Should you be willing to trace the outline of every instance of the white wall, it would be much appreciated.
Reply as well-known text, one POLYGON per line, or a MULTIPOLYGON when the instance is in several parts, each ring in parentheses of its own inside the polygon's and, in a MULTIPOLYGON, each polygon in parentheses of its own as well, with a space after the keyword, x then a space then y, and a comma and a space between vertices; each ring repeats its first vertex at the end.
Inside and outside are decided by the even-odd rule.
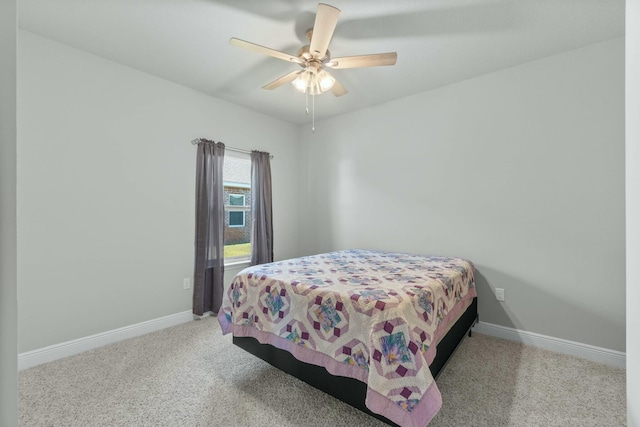
POLYGON ((18 198, 19 352, 23 352, 191 309, 191 291, 183 291, 182 278, 193 276, 195 148, 189 141, 197 137, 207 137, 236 148, 265 150, 275 155, 272 164, 274 203, 275 255, 279 259, 297 256, 297 212, 289 207, 297 205, 297 127, 26 32, 18 32, 19 59, 18 97, 18 198))
POLYGON ((640 272, 638 268, 640 257, 640 123, 638 119, 640 115, 640 28, 638 24, 640 20, 640 0, 626 0, 626 9, 626 137, 626 218, 627 232, 626 236, 627 282, 626 290, 627 314, 627 400, 628 417, 627 424, 630 427, 640 427, 640 333, 640 311, 637 304, 640 299, 640 272))
POLYGON ((0 1, 0 380, 0 425, 9 427, 17 425, 18 402, 17 397, 17 294, 16 288, 17 278, 16 257, 17 253, 16 222, 16 1, 0 1))
POLYGON ((624 130, 624 40, 620 38, 501 71, 317 123, 314 135, 303 125, 299 130, 304 146, 301 161, 307 197, 300 202, 302 254, 354 247, 464 256, 476 263, 480 315, 482 321, 621 351, 625 350, 624 130), (506 303, 498 303, 491 292, 494 287, 505 288, 506 303))

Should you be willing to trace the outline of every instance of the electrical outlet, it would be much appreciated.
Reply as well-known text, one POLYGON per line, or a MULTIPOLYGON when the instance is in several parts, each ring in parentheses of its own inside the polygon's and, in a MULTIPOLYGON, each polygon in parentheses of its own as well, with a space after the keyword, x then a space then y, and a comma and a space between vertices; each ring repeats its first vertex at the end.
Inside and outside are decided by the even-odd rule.
POLYGON ((186 290, 191 288, 191 279, 189 278, 184 278, 183 281, 183 288, 186 290))
POLYGON ((495 290, 496 300, 501 301, 505 301, 504 290, 503 288, 495 288, 495 290))

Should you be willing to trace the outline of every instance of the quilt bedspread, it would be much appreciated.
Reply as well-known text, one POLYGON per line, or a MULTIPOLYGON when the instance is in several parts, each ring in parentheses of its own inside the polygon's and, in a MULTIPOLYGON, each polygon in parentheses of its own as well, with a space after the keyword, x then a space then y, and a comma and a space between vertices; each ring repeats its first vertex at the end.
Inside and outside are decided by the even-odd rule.
POLYGON ((354 378, 367 383, 366 406, 373 412, 381 414, 397 424, 408 427, 421 427, 427 424, 441 407, 441 396, 428 367, 435 357, 436 345, 476 296, 473 264, 467 260, 451 257, 434 257, 364 250, 345 250, 249 267, 238 274, 227 288, 218 318, 224 334, 232 332, 237 336, 253 336, 260 341, 286 350, 302 361, 324 366, 330 373, 354 378))

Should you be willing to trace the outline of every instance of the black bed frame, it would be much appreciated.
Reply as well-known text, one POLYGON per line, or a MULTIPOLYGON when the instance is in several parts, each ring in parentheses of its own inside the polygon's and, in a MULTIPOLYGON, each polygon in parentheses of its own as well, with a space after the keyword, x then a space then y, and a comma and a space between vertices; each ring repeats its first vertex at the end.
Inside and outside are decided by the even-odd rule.
MULTIPOLYGON (((287 351, 279 349, 268 344, 262 344, 253 337, 239 337, 233 336, 233 343, 277 368, 350 405, 383 421, 392 426, 397 425, 386 418, 378 414, 373 413, 365 406, 366 384, 356 379, 332 375, 323 367, 314 365, 299 361, 287 351)), ((459 319, 437 345, 437 354, 430 367, 433 377, 437 379, 466 334, 471 335, 471 329, 478 320, 477 303, 477 298, 474 298, 471 304, 459 319)))

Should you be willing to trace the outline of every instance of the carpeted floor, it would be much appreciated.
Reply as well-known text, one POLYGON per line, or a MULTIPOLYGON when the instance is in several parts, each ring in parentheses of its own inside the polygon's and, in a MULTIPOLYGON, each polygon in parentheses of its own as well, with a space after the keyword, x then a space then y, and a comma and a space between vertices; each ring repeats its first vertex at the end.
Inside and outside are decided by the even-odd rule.
MULTIPOLYGON (((22 371, 19 375, 20 426, 230 426, 386 426, 383 423, 320 392, 232 345, 230 335, 222 336, 215 318, 205 318, 22 371)), ((625 370, 619 369, 475 333, 465 340, 437 382, 443 397, 442 409, 429 426, 622 426, 626 424, 625 370)))

